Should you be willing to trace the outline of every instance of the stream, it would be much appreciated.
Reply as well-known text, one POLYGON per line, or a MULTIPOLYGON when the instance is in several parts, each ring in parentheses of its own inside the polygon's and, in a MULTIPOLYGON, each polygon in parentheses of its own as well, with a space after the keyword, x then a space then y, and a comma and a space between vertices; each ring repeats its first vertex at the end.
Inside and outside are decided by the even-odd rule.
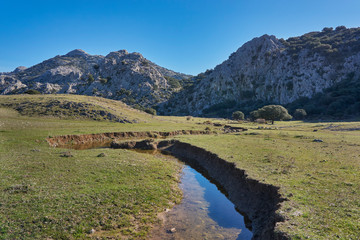
POLYGON ((248 240, 252 238, 252 232, 245 227, 244 218, 235 208, 234 204, 228 200, 224 194, 220 191, 216 185, 212 183, 200 173, 188 165, 185 165, 182 172, 180 187, 183 192, 183 199, 181 203, 176 205, 172 209, 165 213, 164 225, 159 229, 154 230, 153 235, 155 239, 227 239, 248 240))
MULTIPOLYGON (((151 239, 187 240, 194 239, 223 239, 250 240, 254 234, 245 226, 244 216, 237 211, 234 204, 229 200, 221 190, 221 185, 219 187, 206 177, 195 169, 197 166, 192 167, 174 157, 170 157, 175 161, 180 161, 184 166, 182 170, 180 188, 183 193, 183 198, 180 204, 175 205, 172 209, 168 209, 162 216, 163 224, 152 230, 151 239)), ((105 148, 109 147, 109 142, 105 142, 101 144, 79 145, 70 147, 79 150, 94 148, 105 148)), ((158 151, 133 149, 133 151, 139 152, 145 154, 160 154, 158 151)))

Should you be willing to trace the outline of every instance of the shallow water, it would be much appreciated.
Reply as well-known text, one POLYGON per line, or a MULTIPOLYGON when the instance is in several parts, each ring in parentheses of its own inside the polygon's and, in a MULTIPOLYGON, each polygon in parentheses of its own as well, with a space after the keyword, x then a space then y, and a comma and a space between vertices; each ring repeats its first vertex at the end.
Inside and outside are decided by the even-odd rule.
MULTIPOLYGON (((234 204, 219 190, 217 186, 189 165, 184 165, 182 172, 180 187, 183 192, 183 198, 181 203, 168 210, 163 216, 163 225, 153 230, 151 234, 151 239, 188 240, 197 239, 224 239, 249 240, 253 237, 250 230, 246 228, 244 218, 235 208, 234 204)), ((110 141, 106 142, 66 146, 74 149, 81 150, 93 148, 105 148, 110 146, 110 141)), ((161 153, 156 150, 133 150, 137 152, 156 155, 161 153)), ((173 161, 178 161, 175 157, 173 161)))
POLYGON ((201 174, 189 166, 185 164, 182 174, 180 187, 183 192, 183 201, 165 214, 164 224, 162 228, 158 229, 153 232, 154 239, 232 239, 244 240, 251 239, 252 233, 245 227, 244 218, 241 214, 237 212, 234 206, 217 187, 216 185, 212 183, 201 174), (175 232, 170 231, 175 228, 175 232))

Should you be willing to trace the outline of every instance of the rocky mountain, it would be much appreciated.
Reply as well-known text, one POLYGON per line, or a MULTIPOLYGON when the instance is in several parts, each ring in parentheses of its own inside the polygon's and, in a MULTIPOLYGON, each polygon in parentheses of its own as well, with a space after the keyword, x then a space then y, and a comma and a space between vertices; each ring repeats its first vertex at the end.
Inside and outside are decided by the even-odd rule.
POLYGON ((88 95, 99 96, 114 99, 121 100, 130 105, 140 107, 150 107, 165 101, 175 92, 180 90, 185 80, 191 76, 172 71, 157 65, 148 60, 138 53, 129 53, 125 50, 118 51, 109 53, 107 56, 91 55, 81 50, 77 49, 72 51, 65 55, 57 56, 29 68, 23 67, 16 68, 13 72, 7 73, 0 73, 0 94, 16 94, 36 90, 44 94, 55 93, 62 93, 88 95))
POLYGON ((181 115, 228 116, 234 109, 248 112, 269 103, 281 104, 285 105, 304 98, 311 99, 316 95, 333 86, 350 80, 359 82, 360 68, 360 28, 354 28, 348 29, 342 26, 335 29, 325 28, 320 32, 311 32, 302 36, 290 38, 286 40, 267 35, 256 38, 246 43, 222 63, 214 68, 193 78, 194 84, 177 93, 168 101, 159 105, 158 111, 164 114, 181 115))

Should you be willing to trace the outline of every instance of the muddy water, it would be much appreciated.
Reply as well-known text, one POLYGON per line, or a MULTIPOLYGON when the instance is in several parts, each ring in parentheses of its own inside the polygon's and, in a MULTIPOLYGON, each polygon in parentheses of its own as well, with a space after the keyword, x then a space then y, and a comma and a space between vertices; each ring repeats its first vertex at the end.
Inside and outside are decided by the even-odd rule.
POLYGON ((163 226, 152 233, 153 239, 182 239, 186 240, 191 239, 238 239, 240 240, 251 239, 252 234, 245 226, 244 221, 244 217, 236 211, 234 205, 218 189, 216 185, 212 183, 201 174, 189 166, 185 164, 182 174, 181 182, 180 186, 183 192, 183 199, 181 203, 177 205, 172 209, 165 213, 163 226))

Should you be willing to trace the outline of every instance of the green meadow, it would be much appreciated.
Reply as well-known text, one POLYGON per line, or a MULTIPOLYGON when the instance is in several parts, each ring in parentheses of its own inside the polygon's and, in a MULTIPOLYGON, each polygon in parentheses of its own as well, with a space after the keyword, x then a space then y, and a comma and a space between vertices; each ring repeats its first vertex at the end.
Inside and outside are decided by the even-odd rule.
POLYGON ((178 187, 181 164, 166 156, 151 155, 125 150, 103 148, 83 150, 74 150, 50 147, 45 140, 48 136, 127 131, 148 131, 203 130, 207 127, 219 133, 211 135, 183 135, 174 138, 206 149, 244 169, 250 177, 280 187, 280 192, 285 199, 278 211, 286 220, 277 224, 275 230, 285 232, 293 239, 358 239, 360 232, 360 122, 323 122, 309 123, 297 121, 277 122, 273 125, 231 121, 219 119, 153 116, 130 108, 116 101, 93 97, 70 95, 0 96, 0 239, 85 239, 89 238, 144 239, 149 237, 153 226, 160 224, 158 214, 181 201, 182 194, 178 187), (220 127, 202 123, 207 121, 244 127, 249 130, 244 132, 223 134, 220 127), (134 123, 120 123, 92 114, 103 111, 134 123), (80 108, 75 111, 62 107, 70 101, 80 108), (91 103, 91 111, 83 110, 76 103, 91 103), (47 102, 57 99, 61 104, 43 108, 47 102))

